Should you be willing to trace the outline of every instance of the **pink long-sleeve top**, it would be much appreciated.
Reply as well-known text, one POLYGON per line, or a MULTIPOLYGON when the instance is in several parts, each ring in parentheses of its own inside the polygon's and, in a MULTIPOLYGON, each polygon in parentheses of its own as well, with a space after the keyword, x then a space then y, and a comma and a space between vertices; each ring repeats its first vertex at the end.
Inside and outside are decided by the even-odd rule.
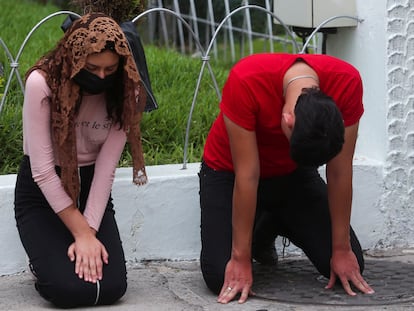
MULTIPOLYGON (((77 157, 79 167, 95 164, 95 171, 85 209, 84 216, 91 227, 98 231, 110 194, 117 165, 126 142, 126 134, 117 124, 113 124, 107 117, 105 98, 103 94, 84 96, 76 120, 77 157)), ((45 79, 39 71, 33 71, 29 76, 26 83, 23 111, 23 148, 24 154, 30 157, 32 175, 53 210, 58 213, 74 203, 62 186, 61 181, 55 170, 55 165, 60 165, 53 148, 51 133, 51 115, 49 101, 45 99, 51 95, 51 91, 47 84, 45 79)))

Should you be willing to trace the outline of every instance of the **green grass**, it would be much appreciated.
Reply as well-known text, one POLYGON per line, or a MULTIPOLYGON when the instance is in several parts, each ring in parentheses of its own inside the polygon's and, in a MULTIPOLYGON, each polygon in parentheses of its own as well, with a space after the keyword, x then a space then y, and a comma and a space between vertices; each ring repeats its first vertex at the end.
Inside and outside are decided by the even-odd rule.
MULTIPOLYGON (((202 64, 200 58, 192 58, 170 50, 166 50, 159 47, 145 45, 145 51, 153 89, 156 98, 160 108, 150 113, 145 113, 141 125, 146 165, 156 165, 178 163, 182 163, 187 122, 193 99, 197 81, 202 64)), ((34 25, 50 14, 60 10, 51 4, 43 6, 27 0, 0 0, 0 36, 7 45, 14 58, 24 39, 34 25)), ((22 154, 22 135, 21 112, 23 97, 16 79, 14 77, 11 90, 7 95, 7 100, 0 115, 0 174, 16 173, 22 154)), ((218 112, 218 98, 210 76, 206 68, 203 74, 191 123, 189 140, 187 162, 200 162, 206 135, 218 112)), ((19 70, 22 77, 27 69, 42 55, 53 47, 62 34, 60 26, 65 16, 56 16, 37 29, 23 51, 19 60, 19 70)), ((232 63, 228 46, 219 46, 219 61, 215 61, 212 53, 210 62, 220 90, 224 83, 232 63)), ((5 79, 10 75, 10 68, 6 53, 0 47, 0 61, 5 67, 5 79)), ((132 165, 131 156, 127 145, 120 162, 119 166, 128 166, 132 165)), ((257 39, 254 43, 254 52, 264 52, 269 44, 257 39)), ((236 47, 237 58, 249 54, 249 51, 236 47)), ((5 81, 0 79, 0 97, 4 89, 5 81)), ((275 43, 274 50, 284 51, 284 47, 275 43)))
MULTIPOLYGON (((21 110, 20 106, 16 105, 10 105, 4 110, 0 116, 0 145, 1 143, 0 152, 0 174, 14 173, 17 169, 17 165, 19 164, 21 157, 22 147, 21 124, 21 110)), ((11 96, 15 96, 12 93, 11 96)))
MULTIPOLYGON (((0 37, 6 45, 15 60, 24 40, 30 31, 38 22, 51 13, 58 11, 59 9, 51 5, 39 5, 32 1, 22 0, 0 0, 0 37)), ((23 101, 23 96, 21 92, 20 87, 14 75, 10 89, 7 95, 6 101, 0 115, 0 174, 16 173, 22 154, 22 132, 21 109, 23 101)), ((32 36, 23 49, 20 57, 17 61, 19 65, 18 69, 23 79, 25 71, 42 55, 53 47, 58 39, 62 36, 62 32, 59 27, 65 16, 58 16, 45 22, 39 29, 34 32, 32 36)), ((4 67, 4 76, 0 83, 0 99, 5 87, 6 81, 10 75, 11 69, 9 65, 10 61, 4 49, 0 46, 0 62, 4 67)))
MULTIPOLYGON (((167 51, 154 46, 146 46, 145 50, 154 92, 160 108, 144 115, 141 127, 143 136, 145 159, 147 165, 182 163, 186 126, 197 81, 202 64, 201 60, 182 55, 173 51, 167 51)), ((7 100, 0 115, 0 144, 4 147, 0 148, 0 174, 16 173, 22 154, 22 137, 21 110, 23 99, 16 77, 14 77, 11 90, 7 95, 7 100)), ((12 1, 0 0, 0 36, 7 45, 14 57, 27 34, 31 29, 39 21, 49 14, 58 11, 56 7, 38 5, 30 1, 18 0, 12 1)), ((205 138, 209 127, 213 121, 218 111, 218 99, 207 71, 206 70, 201 83, 196 106, 192 119, 188 151, 188 162, 200 161, 205 138)), ((64 17, 59 16, 48 21, 36 31, 23 52, 19 61, 19 69, 21 76, 43 54, 53 47, 55 43, 62 35, 60 25, 64 17)), ((216 65, 214 73, 221 88, 227 75, 229 66, 216 65)), ((4 51, 0 48, 0 61, 5 67, 5 79, 10 73, 9 63, 4 51)), ((120 162, 120 166, 131 166, 132 160, 127 146, 120 162)), ((0 95, 2 90, 0 84, 0 95)))
MULTIPOLYGON (((0 36, 6 44, 12 55, 16 57, 18 51, 26 36, 37 23, 50 14, 60 10, 52 5, 40 5, 28 0, 0 0, 0 36)), ((24 48, 23 52, 19 61, 19 71, 24 72, 43 54, 53 47, 58 39, 62 36, 60 25, 66 16, 61 15, 53 18, 47 21, 38 29, 33 33, 32 37, 24 48)), ((5 54, 1 53, 0 60, 3 64, 6 59, 5 54)))
MULTIPOLYGON (((181 163, 183 159, 183 152, 185 137, 185 132, 198 77, 202 64, 201 60, 187 57, 172 51, 167 51, 151 46, 146 48, 146 55, 152 81, 152 87, 160 108, 143 116, 142 129, 144 144, 145 158, 147 163, 156 164, 181 163)), ((190 141, 188 162, 200 161, 204 143, 208 130, 218 111, 218 98, 207 70, 205 70, 202 79, 191 123, 189 140, 190 141)), ((227 69, 220 68, 213 73, 221 87, 227 75, 227 69)))

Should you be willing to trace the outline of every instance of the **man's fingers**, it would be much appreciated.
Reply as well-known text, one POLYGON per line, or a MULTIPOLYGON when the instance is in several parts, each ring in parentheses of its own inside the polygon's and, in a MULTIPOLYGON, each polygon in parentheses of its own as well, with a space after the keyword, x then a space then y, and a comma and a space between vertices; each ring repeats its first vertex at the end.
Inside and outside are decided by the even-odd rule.
POLYGON ((247 299, 249 295, 250 290, 249 287, 247 287, 245 286, 242 291, 241 295, 238 301, 238 303, 244 303, 247 299))
POLYGON ((225 304, 231 301, 236 297, 238 293, 241 293, 238 303, 243 303, 248 299, 249 295, 254 296, 252 295, 256 295, 251 291, 250 286, 245 286, 242 290, 238 290, 236 287, 228 286, 223 286, 223 287, 218 298, 218 302, 225 304))
MULTIPOLYGON (((349 285, 348 279, 343 277, 344 278, 340 278, 340 280, 344 289, 347 294, 351 296, 355 296, 356 294, 351 288, 350 283, 349 285)), ((334 286, 336 282, 336 276, 332 271, 331 274, 328 284, 325 288, 326 289, 332 289, 334 286)))
POLYGON ((233 299, 238 292, 236 289, 231 286, 223 286, 220 294, 218 298, 218 302, 223 303, 227 303, 233 299))
POLYGON ((225 295, 228 290, 231 289, 230 286, 227 285, 223 285, 223 286, 219 294, 218 300, 219 299, 224 295, 225 295))
POLYGON ((361 275, 357 275, 353 281, 352 279, 352 282, 357 289, 366 294, 373 294, 374 292, 374 291, 369 285, 362 277, 361 275))
MULTIPOLYGON (((363 278, 360 274, 358 275, 353 277, 349 279, 347 278, 340 278, 343 288, 348 295, 353 296, 357 295, 352 289, 350 283, 351 283, 360 291, 365 294, 372 294, 376 292, 370 287, 370 286, 363 278)), ((327 285, 324 289, 331 289, 334 287, 336 280, 336 276, 331 274, 331 276, 327 285)))
POLYGON ((336 280, 336 276, 331 270, 330 278, 328 283, 326 287, 325 285, 325 289, 329 289, 333 288, 334 284, 335 285, 336 280))
POLYGON ((374 291, 364 279, 360 273, 358 272, 359 273, 354 273, 354 274, 347 278, 341 278, 341 281, 345 290, 349 295, 354 296, 357 294, 351 289, 351 284, 357 289, 363 293, 366 294, 372 294, 375 292, 374 291))
POLYGON ((356 296, 356 293, 352 290, 350 285, 348 281, 349 280, 343 279, 345 280, 341 280, 343 287, 346 293, 351 296, 356 296))

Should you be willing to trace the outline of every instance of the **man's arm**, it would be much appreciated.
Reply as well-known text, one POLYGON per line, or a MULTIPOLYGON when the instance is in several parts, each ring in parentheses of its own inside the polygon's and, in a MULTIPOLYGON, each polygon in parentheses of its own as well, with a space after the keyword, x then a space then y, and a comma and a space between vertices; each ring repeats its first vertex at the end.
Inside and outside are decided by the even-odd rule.
POLYGON ((349 238, 350 230, 350 221, 352 201, 352 186, 353 164, 353 159, 358 129, 358 124, 356 124, 345 128, 345 141, 341 152, 326 165, 326 174, 328 189, 328 195, 332 225, 332 243, 333 251, 338 249, 345 250, 350 250, 350 244, 349 238))
POLYGON ((356 287, 364 293, 374 293, 371 288, 362 277, 360 273, 360 268, 355 255, 352 250, 350 242, 350 223, 353 191, 352 188, 353 166, 353 159, 358 130, 358 123, 345 128, 345 142, 341 151, 338 155, 327 164, 326 169, 326 174, 328 190, 328 196, 332 227, 332 246, 331 269, 331 277, 327 287, 331 288, 334 284, 337 276, 340 279, 346 292, 350 295, 355 295, 350 286, 349 281, 353 283, 356 287))
POLYGON ((239 126, 224 116, 225 123, 229 138, 235 175, 235 180, 233 194, 232 221, 233 230, 232 233, 232 248, 231 257, 226 267, 224 283, 218 299, 219 302, 226 303, 230 301, 239 293, 241 292, 240 303, 245 301, 250 293, 253 280, 252 276, 251 257, 251 246, 254 220, 256 208, 257 189, 259 180, 260 169, 256 138, 255 132, 247 130, 239 126))

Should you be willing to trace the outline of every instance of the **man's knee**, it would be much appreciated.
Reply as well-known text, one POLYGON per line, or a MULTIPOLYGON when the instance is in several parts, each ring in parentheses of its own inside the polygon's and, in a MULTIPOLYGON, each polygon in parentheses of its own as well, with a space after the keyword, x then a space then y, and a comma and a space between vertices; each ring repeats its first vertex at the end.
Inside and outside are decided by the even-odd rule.
POLYGON ((206 284, 209 289, 214 293, 218 295, 220 292, 223 284, 224 276, 221 274, 215 274, 207 273, 203 272, 203 277, 206 284))
POLYGON ((201 269, 204 280, 207 286, 213 293, 218 294, 219 294, 220 291, 222 287, 224 280, 224 273, 225 267, 209 264, 204 262, 206 261, 202 260, 201 261, 201 269))

